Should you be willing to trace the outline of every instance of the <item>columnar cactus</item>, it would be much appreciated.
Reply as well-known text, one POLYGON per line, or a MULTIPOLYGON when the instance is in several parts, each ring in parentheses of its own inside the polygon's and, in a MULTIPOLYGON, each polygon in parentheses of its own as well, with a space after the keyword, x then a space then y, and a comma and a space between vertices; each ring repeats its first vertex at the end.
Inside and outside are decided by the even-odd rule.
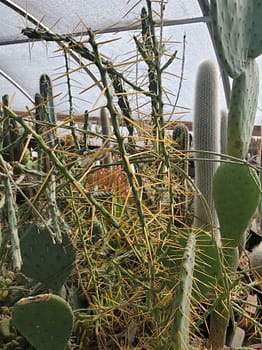
POLYGON ((185 151, 189 150, 189 132, 188 127, 184 124, 176 124, 173 130, 173 136, 172 134, 173 141, 175 141, 180 150, 185 151))
POLYGON ((56 122, 56 118, 54 108, 53 93, 51 80, 47 74, 42 74, 40 77, 40 93, 45 102, 47 106, 49 116, 51 124, 56 122))
POLYGON ((219 82, 217 66, 211 61, 207 60, 200 65, 197 76, 195 103, 195 109, 193 125, 193 134, 194 148, 197 152, 195 162, 195 183, 201 194, 195 197, 195 216, 194 225, 197 227, 204 227, 210 231, 210 227, 217 226, 217 220, 214 206, 212 184, 214 174, 219 164, 215 160, 219 158, 211 152, 220 153, 220 121, 219 98, 219 82), (209 207, 213 223, 210 222, 210 216, 208 212, 209 207))
POLYGON ((175 147, 181 152, 178 158, 179 160, 178 166, 182 171, 177 173, 176 180, 178 184, 182 186, 183 190, 175 196, 175 201, 179 205, 175 207, 174 213, 175 217, 180 217, 176 224, 179 226, 181 221, 186 222, 186 217, 188 210, 188 204, 187 185, 186 180, 188 173, 188 166, 189 168, 188 162, 189 140, 189 132, 188 127, 184 124, 178 124, 174 126, 172 138, 175 143, 175 147))

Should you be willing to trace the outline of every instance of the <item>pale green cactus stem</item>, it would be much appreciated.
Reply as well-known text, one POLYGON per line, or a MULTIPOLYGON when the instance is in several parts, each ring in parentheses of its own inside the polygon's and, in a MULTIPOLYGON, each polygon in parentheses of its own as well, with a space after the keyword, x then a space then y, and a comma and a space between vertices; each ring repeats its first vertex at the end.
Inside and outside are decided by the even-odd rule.
POLYGON ((42 74, 40 77, 40 93, 44 100, 44 104, 45 103, 47 107, 47 111, 49 115, 49 120, 51 123, 55 123, 56 121, 55 111, 54 108, 53 93, 51 80, 47 74, 42 74))
POLYGON ((257 207, 260 196, 260 186, 259 179, 254 169, 245 164, 235 163, 224 163, 219 167, 215 175, 213 185, 214 199, 218 216, 219 217, 221 237, 225 246, 237 247, 241 241, 243 235, 257 207))
POLYGON ((251 27, 251 23, 250 19, 252 15, 252 1, 234 0, 210 0, 210 11, 214 40, 216 45, 216 49, 223 67, 228 75, 233 78, 237 78, 244 70, 248 61, 249 46, 249 42, 251 27))
MULTIPOLYGON (((195 162, 195 182, 200 194, 195 197, 195 213, 194 226, 203 228, 209 231, 218 226, 217 218, 213 200, 213 196, 212 183, 214 174, 218 166, 218 162, 214 161, 220 157, 211 153, 220 153, 220 120, 219 97, 219 83, 218 70, 216 64, 209 60, 206 60, 199 65, 196 84, 195 106, 193 126, 193 132, 194 148, 197 152, 195 162)), ((215 229, 215 233, 218 239, 219 233, 215 229)))
MULTIPOLYGON (((110 127, 109 114, 107 109, 106 108, 102 108, 100 114, 100 118, 102 133, 104 140, 104 147, 110 148, 110 142, 109 140, 111 132, 110 131, 110 127)), ((107 152, 104 158, 104 163, 107 164, 111 164, 112 162, 112 156, 110 152, 107 152)))
MULTIPOLYGON (((255 171, 244 164, 230 162, 220 165, 214 177, 214 199, 219 220, 221 235, 224 245, 228 246, 235 247, 240 243, 243 235, 257 207, 260 194, 260 187, 259 180, 255 171)), ((228 117, 228 154, 237 158, 244 159, 247 153, 252 133, 258 97, 259 85, 258 68, 255 60, 250 60, 246 69, 242 72, 238 78, 234 79, 228 117)))
POLYGON ((260 0, 252 0, 254 1, 249 1, 251 2, 253 6, 251 28, 248 56, 254 58, 258 57, 262 52, 262 43, 261 39, 262 27, 262 20, 261 22, 262 14, 262 1, 260 0))
POLYGON ((172 325, 171 330, 172 341, 174 345, 174 350, 188 350, 190 347, 189 343, 190 325, 191 297, 192 288, 193 280, 193 276, 195 257, 195 249, 196 239, 193 231, 189 236, 184 252, 181 264, 180 270, 179 281, 176 287, 173 299, 172 311, 174 312, 172 325))
POLYGON ((13 190, 12 185, 13 174, 12 169, 9 163, 7 163, 0 154, 0 166, 5 172, 3 181, 5 193, 5 206, 7 210, 7 218, 9 229, 11 244, 12 260, 13 268, 16 272, 21 270, 22 260, 20 246, 20 240, 18 234, 17 211, 17 207, 15 202, 13 190))
MULTIPOLYGON (((243 160, 246 156, 252 132, 257 105, 259 84, 258 70, 257 63, 250 57, 256 57, 261 51, 261 43, 256 43, 256 38, 261 36, 260 25, 261 1, 223 0, 210 0, 211 19, 214 41, 221 65, 228 75, 234 79, 233 84, 228 116, 228 122, 227 153, 232 156, 243 160)), ((237 266, 238 254, 237 246, 239 245, 257 207, 260 196, 260 186, 258 177, 255 171, 244 162, 228 161, 219 166, 214 176, 213 185, 214 202, 219 220, 221 237, 224 254, 224 261, 230 272, 234 272, 237 266)), ((221 350, 224 346, 229 317, 229 305, 224 305, 222 300, 211 317, 210 346, 215 350, 221 350)), ((220 284, 224 283, 221 279, 220 284)))
POLYGON ((69 304, 59 296, 51 294, 41 294, 36 296, 20 299, 14 306, 12 314, 12 321, 17 329, 28 341, 36 350, 65 350, 73 328, 73 313, 69 304))
POLYGON ((253 129, 258 101, 259 87, 259 69, 255 60, 250 60, 243 72, 233 82, 228 118, 228 154, 244 160, 247 154, 253 129))

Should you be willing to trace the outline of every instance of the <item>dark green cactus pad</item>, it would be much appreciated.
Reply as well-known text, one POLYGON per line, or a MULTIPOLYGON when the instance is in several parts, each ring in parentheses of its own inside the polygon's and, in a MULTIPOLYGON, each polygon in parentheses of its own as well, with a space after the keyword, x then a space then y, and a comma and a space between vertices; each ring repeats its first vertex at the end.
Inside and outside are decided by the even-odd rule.
POLYGON ((67 342, 71 335, 73 324, 73 314, 70 305, 65 300, 58 296, 50 294, 42 294, 34 297, 23 298, 16 303, 13 309, 12 315, 12 319, 16 328, 36 350, 65 350, 67 342))
POLYGON ((210 0, 210 12, 214 38, 216 49, 223 67, 228 75, 233 78, 238 77, 244 70, 248 61, 249 45, 249 41, 251 29, 252 7, 252 1, 234 0, 210 0))
POLYGON ((259 69, 255 60, 250 60, 250 61, 246 68, 240 76, 233 81, 231 97, 228 118, 228 154, 232 156, 244 159, 246 156, 252 134, 255 118, 258 100, 259 88, 259 69))
POLYGON ((248 53, 249 57, 255 58, 262 54, 262 42, 261 38, 262 34, 262 20, 261 22, 262 14, 262 0, 252 0, 253 9, 252 24, 250 39, 249 45, 249 49, 248 53))
POLYGON ((41 282, 46 288, 54 290, 54 291, 59 290, 66 280, 71 272, 75 259, 75 250, 69 237, 64 233, 62 237, 62 243, 55 243, 47 228, 34 224, 29 224, 20 229, 19 236, 20 234, 20 246, 23 264, 22 265, 21 272, 36 282, 41 282))
POLYGON ((260 194, 260 186, 259 179, 254 169, 245 164, 233 163, 225 163, 220 165, 215 174, 213 181, 213 192, 215 205, 219 221, 221 237, 224 246, 236 247, 240 244, 242 236, 250 222, 259 202, 260 194))

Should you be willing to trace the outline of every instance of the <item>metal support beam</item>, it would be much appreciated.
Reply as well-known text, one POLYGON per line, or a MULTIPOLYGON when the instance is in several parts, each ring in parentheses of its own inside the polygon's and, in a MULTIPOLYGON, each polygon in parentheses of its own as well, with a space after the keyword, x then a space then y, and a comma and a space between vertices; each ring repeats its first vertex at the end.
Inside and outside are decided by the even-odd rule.
POLYGON ((34 98, 19 84, 6 73, 1 69, 0 70, 0 75, 2 76, 7 80, 21 92, 30 102, 34 104, 34 98))
MULTIPOLYGON (((0 0, 0 4, 1 3, 7 6, 23 17, 25 18, 40 29, 42 29, 50 33, 55 34, 54 32, 53 32, 37 18, 31 14, 26 10, 11 0, 0 0)), ((61 42, 57 42, 59 46, 63 49, 65 49, 76 62, 81 65, 82 68, 97 85, 102 91, 102 87, 100 83, 95 76, 85 65, 77 55, 69 49, 67 45, 61 42)))

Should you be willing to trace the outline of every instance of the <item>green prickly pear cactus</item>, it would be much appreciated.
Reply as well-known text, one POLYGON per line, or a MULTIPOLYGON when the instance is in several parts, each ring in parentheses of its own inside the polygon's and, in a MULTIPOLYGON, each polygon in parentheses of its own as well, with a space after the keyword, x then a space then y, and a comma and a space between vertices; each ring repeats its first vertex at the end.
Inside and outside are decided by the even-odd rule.
POLYGON ((36 296, 20 299, 14 306, 12 314, 12 321, 17 329, 36 350, 65 350, 68 341, 71 335, 73 324, 73 314, 70 305, 63 299, 57 295, 47 294, 41 294, 36 296))
POLYGON ((250 38, 248 56, 254 58, 258 57, 262 52, 262 44, 261 40, 262 26, 262 20, 261 22, 262 14, 262 1, 260 0, 252 0, 253 10, 252 21, 251 34, 250 38))
POLYGON ((241 239, 258 205, 260 194, 260 186, 259 179, 254 169, 245 164, 229 162, 220 165, 214 177, 213 184, 213 190, 215 205, 220 224, 220 231, 222 240, 224 246, 237 247, 241 241, 241 239))
POLYGON ((246 156, 252 134, 255 118, 257 106, 259 90, 259 69, 255 60, 250 60, 243 72, 233 81, 231 97, 229 109, 228 122, 228 154, 237 158, 244 159, 246 156))
POLYGON ((21 228, 19 233, 20 237, 21 252, 23 264, 22 265, 21 272, 30 278, 37 282, 41 282, 46 288, 56 291, 60 289, 70 274, 75 260, 75 249, 67 235, 63 234, 61 243, 55 242, 48 229, 37 224, 29 224, 21 228))
POLYGON ((216 44, 216 49, 223 67, 228 75, 233 78, 238 77, 244 70, 248 61, 249 47, 249 41, 251 29, 252 7, 252 1, 234 0, 210 0, 210 13, 214 40, 216 44))

